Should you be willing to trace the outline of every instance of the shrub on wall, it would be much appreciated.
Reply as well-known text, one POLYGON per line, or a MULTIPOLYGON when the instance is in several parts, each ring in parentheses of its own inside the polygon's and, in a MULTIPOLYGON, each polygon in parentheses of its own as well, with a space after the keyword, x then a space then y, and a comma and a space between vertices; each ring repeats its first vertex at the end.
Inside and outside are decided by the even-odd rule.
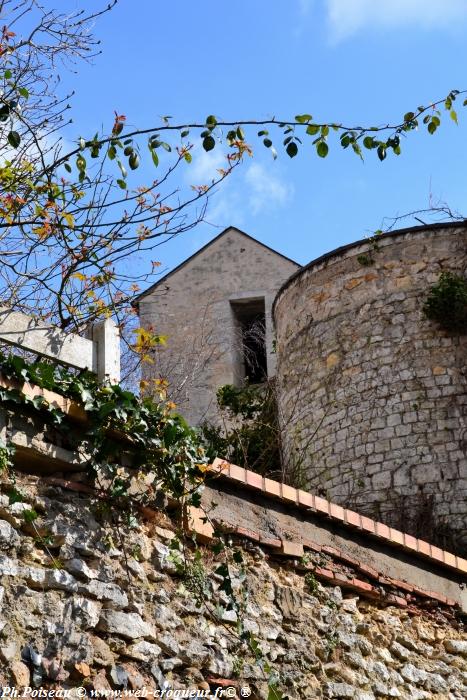
POLYGON ((220 409, 222 424, 218 425, 207 423, 201 426, 201 433, 208 459, 221 457, 256 472, 277 478, 281 476, 280 443, 274 387, 270 381, 263 384, 238 388, 231 385, 221 386, 217 392, 217 402, 220 409))
POLYGON ((452 332, 463 333, 467 333, 467 281, 461 276, 449 271, 441 272, 438 282, 431 288, 423 306, 423 311, 427 318, 437 322, 443 328, 452 332))

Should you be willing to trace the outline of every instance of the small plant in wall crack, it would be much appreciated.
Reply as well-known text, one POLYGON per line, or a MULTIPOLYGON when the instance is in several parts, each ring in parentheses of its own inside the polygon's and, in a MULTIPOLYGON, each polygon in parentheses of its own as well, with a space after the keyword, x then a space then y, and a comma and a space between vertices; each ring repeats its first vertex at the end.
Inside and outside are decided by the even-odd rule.
POLYGON ((357 260, 360 265, 367 267, 373 265, 375 262, 374 256, 379 250, 378 240, 383 234, 383 230, 377 230, 368 240, 368 251, 364 253, 357 256, 357 260))

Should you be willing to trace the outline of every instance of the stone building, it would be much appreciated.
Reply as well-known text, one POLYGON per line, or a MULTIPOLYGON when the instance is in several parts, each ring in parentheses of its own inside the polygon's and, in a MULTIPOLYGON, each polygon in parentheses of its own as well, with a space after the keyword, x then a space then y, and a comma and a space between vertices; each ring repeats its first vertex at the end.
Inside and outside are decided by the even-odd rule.
POLYGON ((360 241, 331 252, 302 267, 231 227, 138 298, 141 322, 169 335, 168 348, 160 353, 154 368, 170 379, 180 410, 194 423, 215 416, 215 391, 221 384, 261 380, 261 372, 276 376, 276 391, 282 431, 283 466, 294 483, 364 514, 462 553, 467 551, 467 336, 445 331, 424 316, 422 308, 428 292, 444 269, 464 274, 467 264, 467 227, 455 223, 398 230, 374 241, 360 241), (265 326, 265 342, 248 346, 248 331, 260 318, 265 326), (272 306, 277 343, 277 355, 273 354, 272 306), (256 360, 256 371, 248 363, 248 349, 256 360))
POLYGON ((143 379, 162 377, 168 379, 170 396, 190 423, 198 424, 207 418, 216 419, 216 389, 225 384, 241 385, 245 380, 256 383, 274 375, 276 358, 274 352, 271 306, 278 289, 299 267, 297 263, 275 251, 234 227, 230 227, 136 298, 141 325, 167 337, 167 345, 157 350, 154 364, 144 366, 143 379))
POLYGON ((277 388, 286 458, 301 475, 303 486, 393 526, 465 552, 467 548, 467 336, 448 332, 424 316, 422 308, 428 292, 444 269, 464 275, 467 264, 467 227, 459 224, 437 225, 401 230, 381 237, 376 248, 366 240, 337 249, 297 271, 280 290, 274 304, 278 357, 277 388))

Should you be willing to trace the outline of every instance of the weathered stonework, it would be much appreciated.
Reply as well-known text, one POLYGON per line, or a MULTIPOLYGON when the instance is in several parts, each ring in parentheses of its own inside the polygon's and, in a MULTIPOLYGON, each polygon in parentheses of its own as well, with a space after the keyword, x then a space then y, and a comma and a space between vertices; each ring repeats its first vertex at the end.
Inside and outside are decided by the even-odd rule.
POLYGON ((236 687, 236 697, 246 697, 239 689, 248 687, 254 700, 269 698, 267 680, 270 672, 277 675, 280 691, 291 700, 339 698, 366 700, 389 696, 403 700, 462 700, 467 694, 467 643, 460 616, 450 608, 429 600, 426 606, 402 608, 362 598, 344 587, 321 584, 307 567, 313 564, 332 576, 332 555, 310 551, 301 562, 292 552, 288 557, 272 555, 269 548, 238 537, 236 543, 243 553, 244 569, 231 561, 231 578, 236 598, 243 603, 243 625, 253 634, 261 650, 260 659, 238 638, 236 610, 224 609, 228 599, 220 587, 221 578, 212 573, 223 559, 207 548, 197 569, 197 584, 204 587, 203 601, 197 596, 193 578, 182 574, 170 556, 170 543, 175 535, 173 522, 164 514, 131 530, 122 529, 121 537, 96 519, 95 501, 66 488, 29 475, 18 475, 17 486, 25 503, 10 505, 5 494, 11 485, 2 483, 0 497, 0 525, 7 537, 0 540, 0 686, 14 685, 20 698, 23 685, 68 693, 67 698, 83 697, 78 688, 94 691, 126 690, 138 697, 154 697, 165 688, 168 697, 190 697, 181 693, 203 691, 203 697, 223 697, 216 688, 236 687), (47 540, 37 536, 25 520, 17 517, 18 505, 38 511, 35 527, 47 540), (266 662, 272 671, 263 670, 266 662))
POLYGON ((267 374, 274 377, 276 357, 273 351, 273 333, 271 313, 272 302, 279 287, 300 266, 235 228, 231 227, 140 296, 137 300, 141 325, 167 337, 167 346, 157 349, 154 365, 143 364, 143 379, 150 380, 161 376, 169 382, 169 397, 176 402, 178 409, 191 424, 198 424, 207 419, 215 419, 217 415, 216 392, 221 385, 241 383, 241 342, 231 304, 240 304, 250 300, 264 300, 267 361, 267 374))
POLYGON ((285 453, 291 467, 301 474, 305 487, 326 494, 329 498, 399 528, 464 552, 467 546, 467 461, 466 457, 467 417, 467 337, 445 332, 423 316, 422 306, 428 290, 444 268, 463 273, 467 262, 467 228, 457 225, 438 225, 397 232, 381 237, 374 252, 369 242, 347 246, 309 264, 287 282, 277 296, 274 309, 279 363, 277 373, 279 404, 283 422, 285 453))

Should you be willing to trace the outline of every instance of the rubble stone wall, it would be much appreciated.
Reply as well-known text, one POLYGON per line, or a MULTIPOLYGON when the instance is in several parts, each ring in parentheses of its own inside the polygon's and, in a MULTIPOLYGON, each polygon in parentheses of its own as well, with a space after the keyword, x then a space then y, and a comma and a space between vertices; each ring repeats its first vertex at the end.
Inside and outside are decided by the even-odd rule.
POLYGON ((381 236, 374 251, 371 242, 362 242, 331 253, 300 270, 279 292, 274 309, 277 334, 279 414, 283 422, 286 457, 302 479, 304 487, 393 526, 429 540, 462 553, 467 549, 467 462, 466 451, 467 421, 467 337, 448 333, 423 317, 422 306, 429 290, 444 269, 464 273, 467 261, 467 230, 464 226, 432 226, 381 236))
MULTIPOLYGON (((70 689, 70 697, 78 697, 77 687, 97 690, 126 689, 153 697, 153 690, 203 690, 209 698, 231 684, 240 698, 242 687, 252 690, 251 698, 268 698, 266 675, 249 649, 241 645, 237 631, 237 613, 225 608, 228 600, 219 588, 220 576, 206 577, 206 572, 218 566, 215 555, 206 547, 201 565, 191 569, 191 576, 182 575, 170 555, 170 544, 175 535, 173 523, 162 513, 152 522, 119 532, 102 524, 96 506, 85 496, 49 485, 33 476, 18 477, 16 488, 23 502, 10 502, 11 485, 3 483, 0 498, 0 685, 70 689), (203 586, 205 603, 196 593, 203 586), (33 510, 39 515, 34 519, 27 515, 33 510)), ((256 637, 264 659, 278 676, 285 698, 351 698, 371 700, 377 697, 459 699, 467 697, 467 639, 460 620, 447 608, 433 606, 423 610, 383 606, 348 593, 337 586, 323 586, 292 559, 276 559, 259 546, 243 541, 244 577, 238 565, 231 564, 232 583, 238 599, 244 601, 244 627, 256 637)))

